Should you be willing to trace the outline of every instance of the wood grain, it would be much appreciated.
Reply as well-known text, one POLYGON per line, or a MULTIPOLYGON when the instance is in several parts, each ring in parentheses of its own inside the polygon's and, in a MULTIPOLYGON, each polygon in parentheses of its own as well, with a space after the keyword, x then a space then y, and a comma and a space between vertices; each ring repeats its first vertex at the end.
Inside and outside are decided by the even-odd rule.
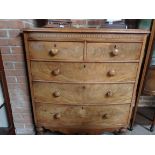
POLYGON ((141 43, 88 43, 87 46, 87 58, 88 60, 99 61, 109 61, 107 60, 114 61, 124 61, 139 60, 141 48, 141 43), (114 52, 117 48, 118 51, 117 55, 113 55, 115 54, 114 52))
POLYGON ((78 133, 97 133, 105 131, 113 131, 128 127, 133 106, 134 106, 139 75, 144 54, 144 47, 148 31, 143 30, 99 29, 50 29, 41 28, 35 29, 24 30, 24 36, 26 48, 26 55, 29 77, 35 123, 37 130, 43 132, 44 128, 53 131, 60 131, 68 134, 77 132, 78 133))
POLYGON ((70 60, 68 59, 75 60, 83 60, 84 44, 85 43, 75 42, 42 42, 30 41, 29 43, 30 59, 37 59, 54 60, 70 60), (50 52, 53 49, 57 49, 58 51, 59 52, 55 55, 51 55, 50 52))
POLYGON ((136 63, 88 63, 74 63, 48 62, 33 62, 32 60, 31 64, 31 68, 32 76, 33 80, 45 80, 49 81, 76 82, 103 82, 101 81, 108 82, 121 82, 125 81, 126 82, 131 81, 135 81, 138 64, 136 63), (60 71, 59 75, 55 76, 54 74, 53 76, 53 71, 57 70, 58 68, 60 71), (115 71, 115 75, 110 77, 109 72, 113 70, 115 71))
POLYGON ((112 127, 116 125, 126 125, 127 123, 128 116, 130 104, 125 105, 121 105, 101 106, 75 106, 57 105, 47 104, 37 103, 37 109, 36 113, 38 120, 38 124, 42 123, 42 127, 43 126, 47 124, 53 127, 62 127, 60 128, 67 127, 71 127, 90 128, 108 128, 112 127), (60 117, 59 118, 55 118, 56 114, 57 116, 59 113, 60 117))
POLYGON ((105 104, 120 104, 131 103, 132 93, 134 85, 135 84, 84 84, 86 83, 80 84, 67 84, 59 83, 61 84, 55 83, 51 83, 33 82, 33 86, 34 96, 35 102, 42 102, 54 104, 62 104, 79 105, 83 105, 87 104, 91 105, 98 104, 104 105, 105 104), (55 92, 59 92, 60 96, 56 97, 54 94, 55 92), (109 96, 108 93, 112 93, 109 96))

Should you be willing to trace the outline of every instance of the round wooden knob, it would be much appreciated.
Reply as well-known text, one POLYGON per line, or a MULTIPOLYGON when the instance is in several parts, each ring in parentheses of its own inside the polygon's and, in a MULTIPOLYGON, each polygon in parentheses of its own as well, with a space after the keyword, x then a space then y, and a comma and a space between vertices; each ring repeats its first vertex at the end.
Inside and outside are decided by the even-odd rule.
POLYGON ((61 118, 61 114, 60 113, 56 113, 55 115, 54 113, 54 118, 56 119, 60 119, 61 118))
POLYGON ((57 55, 59 51, 58 49, 51 49, 49 52, 50 55, 53 56, 57 55))
POLYGON ((108 114, 103 114, 102 117, 102 119, 108 119, 108 114))
POLYGON ((56 69, 52 71, 52 74, 56 76, 60 74, 60 69, 56 69))
POLYGON ((109 97, 112 97, 113 95, 112 91, 109 90, 106 95, 109 97))
POLYGON ((116 74, 115 70, 110 70, 108 73, 109 76, 114 76, 116 74))
POLYGON ((114 56, 117 56, 119 53, 119 51, 116 47, 112 52, 113 57, 114 56))
POLYGON ((60 96, 60 92, 59 91, 55 91, 53 94, 54 97, 59 97, 60 96))

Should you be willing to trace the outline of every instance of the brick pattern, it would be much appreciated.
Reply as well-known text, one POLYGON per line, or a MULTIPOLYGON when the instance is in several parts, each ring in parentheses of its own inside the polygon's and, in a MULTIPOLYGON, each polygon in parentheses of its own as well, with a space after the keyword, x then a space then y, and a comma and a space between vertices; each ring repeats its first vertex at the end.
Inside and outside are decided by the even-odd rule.
MULTIPOLYGON (((34 134, 34 126, 32 120, 32 116, 31 105, 29 96, 28 85, 24 55, 23 43, 22 39, 22 35, 21 35, 23 28, 26 28, 35 27, 37 24, 35 20, 25 19, 11 20, 7 19, 9 20, 0 20, 0 47, 2 54, 3 61, 9 92, 12 109, 13 113, 13 117, 16 130, 16 134, 34 134)), ((81 19, 73 19, 72 22, 73 22, 73 26, 78 27, 98 27, 102 24, 103 20, 87 19, 79 20, 81 19)), ((149 106, 155 105, 155 99, 154 97, 142 96, 140 100, 140 105, 151 105, 149 106)))
POLYGON ((23 44, 22 37, 21 33, 22 33, 23 28, 29 28, 34 26, 34 21, 32 20, 21 20, 17 19, 19 20, 0 20, 0 46, 2 54, 3 61, 9 92, 12 110, 13 112, 13 117, 16 130, 16 134, 34 134, 34 128, 32 120, 32 115, 30 101, 28 89, 28 85, 26 72, 25 65, 23 44))

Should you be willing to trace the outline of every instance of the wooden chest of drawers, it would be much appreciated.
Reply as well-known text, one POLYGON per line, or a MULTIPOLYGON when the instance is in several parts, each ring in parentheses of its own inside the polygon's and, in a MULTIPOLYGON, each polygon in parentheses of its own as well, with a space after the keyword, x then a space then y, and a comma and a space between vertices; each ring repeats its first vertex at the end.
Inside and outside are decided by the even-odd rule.
POLYGON ((136 92, 139 75, 144 54, 144 49, 147 35, 147 31, 138 30, 90 29, 49 29, 37 28, 39 29, 30 29, 24 31, 24 38, 26 51, 26 55, 29 77, 29 82, 31 91, 33 110, 37 132, 41 132, 46 129, 63 132, 68 134, 83 133, 94 134, 106 131, 113 131, 128 127, 130 120, 132 109, 135 103, 136 92))

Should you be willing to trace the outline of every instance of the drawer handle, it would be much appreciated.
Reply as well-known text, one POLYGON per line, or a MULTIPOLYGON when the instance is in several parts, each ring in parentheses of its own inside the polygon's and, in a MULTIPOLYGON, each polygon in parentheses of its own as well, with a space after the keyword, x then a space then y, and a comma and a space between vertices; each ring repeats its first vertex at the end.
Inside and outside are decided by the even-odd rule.
POLYGON ((102 117, 102 119, 108 119, 108 114, 103 114, 102 117))
POLYGON ((113 95, 112 91, 110 90, 105 94, 109 97, 112 97, 113 95))
POLYGON ((56 69, 52 71, 52 74, 56 76, 60 74, 60 69, 56 69))
POLYGON ((49 52, 50 55, 53 56, 57 55, 59 51, 58 49, 51 49, 49 52))
POLYGON ((53 94, 54 97, 59 97, 60 96, 60 92, 59 91, 55 91, 53 94))
POLYGON ((113 52, 112 50, 112 55, 115 56, 117 56, 119 53, 119 51, 116 47, 115 45, 113 52))
POLYGON ((115 76, 116 73, 115 70, 110 70, 108 73, 109 76, 115 76))
POLYGON ((61 114, 59 113, 55 113, 57 114, 54 114, 53 118, 54 116, 54 119, 60 119, 61 118, 61 114))

